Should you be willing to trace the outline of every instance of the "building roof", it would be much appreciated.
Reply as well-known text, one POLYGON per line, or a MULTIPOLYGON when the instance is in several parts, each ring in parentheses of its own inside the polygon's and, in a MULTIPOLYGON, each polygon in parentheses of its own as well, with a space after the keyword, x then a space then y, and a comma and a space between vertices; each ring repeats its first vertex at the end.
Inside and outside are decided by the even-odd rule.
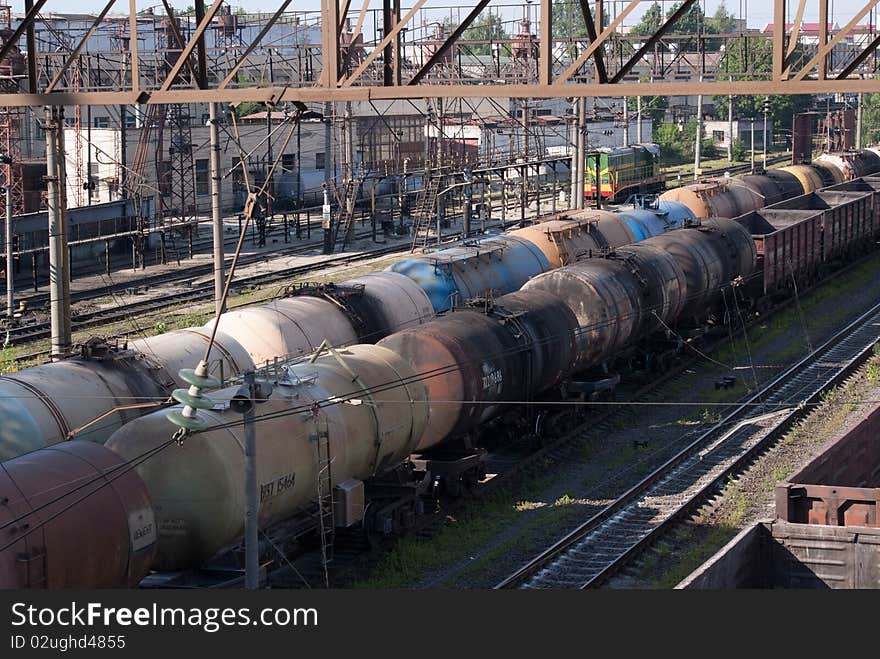
MULTIPOLYGON (((800 28, 800 34, 808 34, 817 35, 819 34, 820 24, 817 22, 802 22, 800 28)), ((772 34, 774 31, 774 23, 768 23, 763 30, 764 33, 772 34)), ((837 24, 828 23, 827 26, 828 31, 840 30, 837 24)), ((785 23, 785 32, 787 33, 793 30, 795 23, 785 23)), ((855 26, 854 31, 859 28, 864 26, 855 26)))
MULTIPOLYGON (((267 111, 263 111, 244 116, 240 118, 243 121, 267 121, 269 113, 267 111)), ((282 121, 290 117, 283 112, 277 111, 271 111, 271 119, 282 121)))

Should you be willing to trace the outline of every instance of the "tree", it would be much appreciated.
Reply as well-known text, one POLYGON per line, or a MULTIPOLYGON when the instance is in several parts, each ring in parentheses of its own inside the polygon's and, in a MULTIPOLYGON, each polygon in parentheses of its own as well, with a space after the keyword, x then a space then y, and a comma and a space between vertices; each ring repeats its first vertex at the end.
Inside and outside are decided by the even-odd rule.
POLYGON ((707 32, 714 34, 728 34, 732 32, 735 24, 735 18, 728 10, 725 4, 724 0, 722 0, 713 16, 706 21, 707 32))
POLYGON ((862 145, 864 146, 880 144, 880 94, 864 94, 862 100, 862 145))
MULTIPOLYGON (((705 16, 699 2, 695 2, 689 8, 670 28, 669 33, 683 35, 698 35, 705 32, 705 16)), ((683 38, 674 41, 679 51, 690 51, 697 50, 698 42, 696 38, 683 38)), ((665 13, 668 20, 681 6, 682 2, 677 2, 665 13)))
POLYGON ((630 34, 642 36, 647 36, 654 33, 658 27, 662 24, 663 20, 662 10, 658 2, 655 1, 646 11, 639 22, 630 29, 630 34))
MULTIPOLYGON (((669 106, 669 99, 665 96, 641 96, 641 105, 642 117, 651 117, 653 129, 656 131, 664 121, 667 110, 669 106)), ((627 102, 629 113, 634 114, 638 112, 638 102, 637 98, 633 96, 629 96, 627 102)), ((647 82, 648 78, 642 77, 639 82, 647 82)))
MULTIPOLYGON (((745 80, 766 79, 772 67, 772 44, 770 39, 765 37, 751 37, 732 40, 728 43, 719 68, 718 79, 745 80)), ((808 95, 772 95, 770 99, 770 109, 768 116, 774 127, 787 130, 791 129, 793 115, 809 109, 812 103, 812 97, 808 95)), ((763 106, 764 96, 742 96, 733 97, 733 118, 743 119, 752 117, 763 118, 763 106)), ((717 96, 714 98, 716 114, 723 117, 727 116, 728 96, 717 96)), ((795 63, 803 58, 804 54, 802 46, 798 44, 793 54, 795 63)))
POLYGON ((578 37, 583 37, 587 34, 582 12, 580 8, 579 4, 576 0, 575 2, 553 2, 553 34, 554 38, 562 39, 578 37))
MULTIPOLYGON (((485 41, 501 41, 508 40, 509 36, 504 29, 500 15, 489 12, 481 15, 476 18, 469 28, 465 30, 462 36, 462 40, 485 41)), ((471 54, 483 56, 491 54, 491 44, 487 43, 468 44, 467 49, 471 54)), ((443 23, 448 35, 460 24, 448 18, 443 23)), ((502 52, 509 54, 509 46, 505 43, 502 52)))

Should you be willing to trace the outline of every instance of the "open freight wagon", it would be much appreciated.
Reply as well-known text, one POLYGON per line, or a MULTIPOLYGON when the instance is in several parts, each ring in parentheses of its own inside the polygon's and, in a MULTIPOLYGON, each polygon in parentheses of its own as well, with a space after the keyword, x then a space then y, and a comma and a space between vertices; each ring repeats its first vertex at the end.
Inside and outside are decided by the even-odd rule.
POLYGON ((762 289, 755 294, 767 300, 781 296, 794 287, 807 285, 825 274, 829 264, 854 257, 870 249, 880 233, 880 178, 876 177, 863 189, 850 190, 845 188, 855 182, 848 182, 834 188, 796 197, 741 216, 736 220, 749 230, 755 242, 759 260, 759 269, 763 271, 762 289))

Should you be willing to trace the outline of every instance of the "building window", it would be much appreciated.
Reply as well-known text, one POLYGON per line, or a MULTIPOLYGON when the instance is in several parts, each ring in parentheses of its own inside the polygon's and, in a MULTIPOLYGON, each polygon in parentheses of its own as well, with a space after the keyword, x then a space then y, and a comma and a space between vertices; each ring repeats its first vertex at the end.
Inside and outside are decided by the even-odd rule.
POLYGON ((93 128, 109 128, 109 116, 98 116, 93 118, 93 128))
POLYGON ((725 137, 725 134, 723 130, 713 130, 712 132, 712 136, 715 141, 724 141, 725 137))
POLYGON ((315 155, 315 170, 323 170, 325 167, 325 152, 317 152, 315 155))
POLYGON ((296 165, 296 154, 282 154, 281 166, 283 171, 286 172, 294 172, 296 165))
POLYGON ((195 174, 196 194, 200 196, 209 194, 209 159, 196 159, 195 164, 195 174))

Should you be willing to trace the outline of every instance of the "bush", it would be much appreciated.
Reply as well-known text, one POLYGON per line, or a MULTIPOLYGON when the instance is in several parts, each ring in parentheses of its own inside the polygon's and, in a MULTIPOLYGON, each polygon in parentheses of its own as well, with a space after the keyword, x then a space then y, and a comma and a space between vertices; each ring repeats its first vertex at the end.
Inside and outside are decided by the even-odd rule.
POLYGON ((738 161, 746 161, 746 150, 744 146, 743 142, 741 138, 737 138, 733 141, 732 150, 732 156, 733 160, 738 161))

